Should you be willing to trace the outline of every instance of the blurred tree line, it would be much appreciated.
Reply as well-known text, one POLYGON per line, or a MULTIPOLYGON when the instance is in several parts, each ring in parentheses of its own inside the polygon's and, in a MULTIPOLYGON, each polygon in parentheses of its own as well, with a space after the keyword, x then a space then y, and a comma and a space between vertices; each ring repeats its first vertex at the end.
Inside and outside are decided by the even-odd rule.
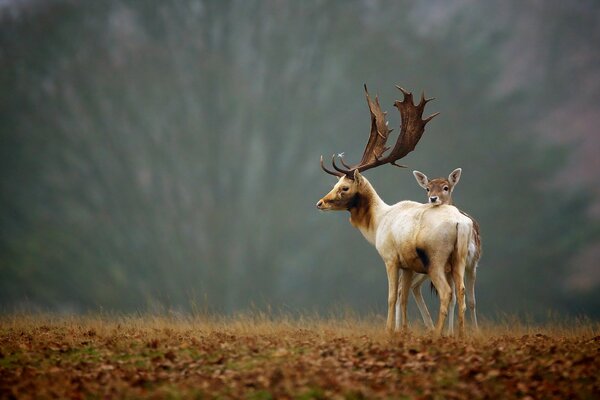
MULTIPOLYGON (((586 212, 594 200, 582 184, 561 188, 551 184, 567 163, 573 147, 547 140, 541 128, 548 113, 574 101, 599 101, 598 90, 577 97, 585 76, 598 76, 597 57, 564 57, 573 51, 594 53, 599 7, 593 1, 571 4, 510 1, 485 2, 289 1, 31 1, 6 2, 0 9, 0 87, 0 304, 4 310, 30 307, 62 311, 109 310, 131 311, 170 307, 187 311, 199 308, 225 312, 256 308, 326 311, 337 305, 347 305, 360 312, 383 311, 387 288, 384 268, 376 253, 348 223, 346 214, 319 214, 313 205, 334 182, 318 168, 319 155, 344 151, 351 162, 360 157, 370 123, 361 85, 366 82, 389 112, 390 125, 398 126, 399 117, 391 105, 398 96, 394 83, 438 98, 427 109, 441 112, 405 163, 432 176, 444 176, 460 165, 464 175, 454 195, 456 204, 477 218, 482 226, 484 252, 478 277, 478 302, 481 315, 492 317, 498 312, 544 316, 548 310, 599 316, 599 291, 580 293, 565 286, 575 254, 599 241, 598 223, 586 212), (535 48, 521 47, 521 34, 537 27, 546 31, 535 48), (537 68, 522 68, 522 56, 537 68)), ((387 202, 426 199, 408 171, 385 166, 366 174, 387 202)))

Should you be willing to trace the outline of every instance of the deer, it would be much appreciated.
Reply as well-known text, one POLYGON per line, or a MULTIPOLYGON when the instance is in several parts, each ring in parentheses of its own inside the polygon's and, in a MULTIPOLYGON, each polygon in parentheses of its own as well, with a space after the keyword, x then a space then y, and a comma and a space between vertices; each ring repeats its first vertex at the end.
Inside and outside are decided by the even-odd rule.
POLYGON ((393 147, 386 145, 391 131, 379 103, 378 95, 372 100, 365 85, 365 94, 371 117, 370 134, 360 162, 351 166, 345 162, 343 155, 338 155, 342 166, 337 166, 335 153, 330 160, 333 169, 325 168, 322 155, 319 163, 323 171, 338 178, 332 189, 315 204, 320 211, 349 211, 350 223, 359 230, 366 240, 374 246, 385 264, 388 283, 388 301, 386 331, 392 333, 395 327, 395 309, 398 299, 400 270, 402 275, 401 306, 403 331, 408 329, 406 308, 410 286, 415 273, 427 274, 439 295, 440 305, 438 318, 434 331, 435 336, 441 336, 452 294, 450 283, 454 284, 459 307, 458 318, 460 335, 464 335, 465 293, 464 276, 473 222, 453 206, 425 204, 407 200, 390 205, 384 202, 367 179, 361 174, 370 169, 387 164, 404 167, 396 162, 413 151, 423 134, 426 126, 438 113, 422 119, 425 106, 432 98, 426 99, 423 93, 420 102, 415 106, 412 93, 398 86, 403 95, 403 100, 396 100, 394 105, 399 111, 401 119, 400 133, 393 147))
MULTIPOLYGON (((466 293, 467 303, 470 313, 471 322, 476 330, 478 330, 476 311, 475 289, 476 271, 481 254, 481 241, 479 224, 473 217, 461 211, 461 213, 470 218, 473 224, 472 236, 470 240, 465 273, 466 283, 466 293)), ((417 182, 422 188, 426 190, 428 203, 435 205, 453 205, 452 194, 461 177, 462 169, 458 167, 449 174, 448 178, 437 178, 430 180, 424 173, 414 170, 413 174, 417 182)), ((433 322, 426 305, 422 296, 421 286, 428 276, 422 274, 416 274, 410 286, 414 297, 426 327, 433 328, 433 322)), ((453 317, 455 305, 455 296, 453 295, 450 305, 448 328, 450 334, 453 334, 453 317)), ((400 326, 399 322, 400 310, 399 304, 397 304, 396 311, 396 329, 400 326)))

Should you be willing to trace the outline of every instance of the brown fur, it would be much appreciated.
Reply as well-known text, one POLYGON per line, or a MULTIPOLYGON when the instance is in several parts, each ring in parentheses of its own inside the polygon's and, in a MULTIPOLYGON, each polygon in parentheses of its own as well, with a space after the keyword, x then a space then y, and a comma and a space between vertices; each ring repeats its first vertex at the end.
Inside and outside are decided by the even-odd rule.
POLYGON ((452 187, 447 179, 443 178, 437 178, 430 181, 427 185, 429 192, 428 191, 429 196, 435 195, 439 196, 442 204, 454 205, 453 204, 451 196, 452 187), (444 192, 444 187, 448 187, 450 189, 446 192, 444 192))
POLYGON ((352 225, 359 229, 364 228, 368 230, 372 229, 374 224, 372 214, 374 195, 371 189, 366 188, 362 178, 358 177, 358 181, 345 177, 342 185, 338 185, 324 197, 320 201, 330 209, 337 210, 346 210, 350 212, 350 221, 352 225), (345 187, 349 190, 344 191, 345 187))
POLYGON ((371 229, 373 224, 371 211, 372 209, 372 200, 369 196, 365 196, 364 194, 357 193, 354 198, 354 201, 348 209, 351 214, 350 221, 352 225, 359 229, 363 227, 369 230, 371 229))

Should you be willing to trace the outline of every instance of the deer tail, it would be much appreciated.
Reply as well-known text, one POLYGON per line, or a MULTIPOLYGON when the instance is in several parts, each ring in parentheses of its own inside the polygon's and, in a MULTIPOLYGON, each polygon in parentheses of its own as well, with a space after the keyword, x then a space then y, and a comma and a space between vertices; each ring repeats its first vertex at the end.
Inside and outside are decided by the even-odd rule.
POLYGON ((462 223, 456 223, 457 234, 456 239, 455 249, 453 253, 453 257, 452 264, 453 268, 459 268, 464 271, 466 264, 468 253, 468 249, 471 236, 471 225, 462 223))

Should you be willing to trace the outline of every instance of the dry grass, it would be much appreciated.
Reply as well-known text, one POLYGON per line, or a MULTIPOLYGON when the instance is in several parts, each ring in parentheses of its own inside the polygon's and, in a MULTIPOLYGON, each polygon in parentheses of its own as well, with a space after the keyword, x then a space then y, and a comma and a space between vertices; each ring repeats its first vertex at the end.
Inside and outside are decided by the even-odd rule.
POLYGON ((383 331, 383 318, 359 318, 351 316, 339 319, 276 317, 256 313, 227 318, 204 316, 97 316, 60 317, 49 315, 12 315, 0 317, 0 393, 1 397, 36 398, 52 397, 71 398, 117 397, 126 398, 361 398, 472 398, 476 397, 507 398, 597 398, 600 394, 600 324, 588 320, 556 321, 540 326, 523 324, 513 318, 505 318, 503 323, 485 324, 480 332, 463 340, 448 338, 436 339, 416 328, 407 333, 390 336, 383 331))

